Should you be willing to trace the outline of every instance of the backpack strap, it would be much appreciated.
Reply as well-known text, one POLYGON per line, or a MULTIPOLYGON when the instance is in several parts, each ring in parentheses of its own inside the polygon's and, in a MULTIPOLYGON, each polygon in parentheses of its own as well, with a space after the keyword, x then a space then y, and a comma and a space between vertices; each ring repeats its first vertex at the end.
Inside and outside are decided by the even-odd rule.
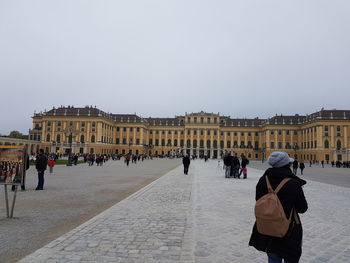
POLYGON ((272 193, 274 191, 270 183, 267 175, 266 174, 265 178, 268 190, 269 193, 272 193))
POLYGON ((274 191, 275 193, 276 195, 284 185, 290 180, 292 179, 290 178, 286 178, 281 181, 281 182, 274 191))

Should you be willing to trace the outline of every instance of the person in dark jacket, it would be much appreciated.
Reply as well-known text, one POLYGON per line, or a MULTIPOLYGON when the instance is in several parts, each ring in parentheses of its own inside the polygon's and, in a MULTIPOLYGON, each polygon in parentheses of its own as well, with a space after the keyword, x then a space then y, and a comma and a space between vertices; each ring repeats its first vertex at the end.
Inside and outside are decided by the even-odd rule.
POLYGON ((292 166, 293 168, 293 172, 296 176, 297 175, 298 163, 297 159, 296 161, 295 159, 292 166))
POLYGON ((183 158, 184 174, 188 174, 188 170, 190 165, 190 159, 188 155, 184 156, 183 158))
POLYGON ((290 168, 290 165, 294 160, 290 158, 286 152, 273 152, 270 156, 268 162, 273 167, 266 170, 264 174, 260 179, 256 187, 256 195, 255 199, 258 200, 268 192, 266 182, 265 176, 267 176, 274 190, 284 178, 291 178, 277 194, 287 217, 289 217, 293 211, 297 212, 292 216, 292 221, 289 229, 286 235, 282 238, 274 237, 260 234, 257 229, 256 223, 255 222, 249 244, 260 251, 267 252, 269 263, 280 262, 284 259, 284 262, 293 263, 298 263, 302 252, 302 228, 298 214, 306 212, 308 207, 302 187, 307 182, 294 175, 290 168))
POLYGON ((238 158, 237 153, 235 153, 235 157, 234 155, 232 162, 233 172, 233 177, 236 178, 240 178, 239 172, 240 166, 240 162, 238 158))
POLYGON ((239 177, 240 179, 240 177, 243 172, 243 179, 247 179, 247 170, 246 166, 249 164, 249 160, 243 155, 242 154, 241 167, 239 175, 238 179, 239 177))
POLYGON ((305 169, 305 165, 304 162, 300 162, 299 166, 301 173, 302 176, 303 174, 303 170, 305 169))
POLYGON ((45 150, 41 149, 39 150, 39 154, 36 159, 36 168, 38 172, 38 184, 35 190, 43 190, 44 182, 44 173, 47 167, 47 164, 48 160, 44 153, 44 151, 45 150))

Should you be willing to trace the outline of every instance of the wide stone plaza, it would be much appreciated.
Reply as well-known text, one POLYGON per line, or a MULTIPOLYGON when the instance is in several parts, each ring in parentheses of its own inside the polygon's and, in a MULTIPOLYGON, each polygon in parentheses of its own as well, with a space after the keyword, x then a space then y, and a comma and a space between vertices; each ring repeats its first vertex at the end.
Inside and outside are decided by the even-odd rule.
MULTIPOLYGON (((85 222, 93 213, 86 213, 78 223, 83 223, 61 236, 52 232, 51 240, 49 227, 41 234, 46 236, 45 241, 54 240, 24 258, 19 262, 157 262, 161 263, 180 262, 222 263, 229 262, 250 263, 267 262, 266 255, 247 245, 254 221, 253 209, 256 183, 263 172, 264 164, 253 161, 248 169, 248 180, 225 179, 222 167, 215 159, 205 162, 201 160, 192 161, 188 175, 183 174, 179 159, 167 160, 154 159, 130 166, 128 171, 122 161, 109 162, 101 167, 89 167, 85 165, 74 167, 58 167, 54 175, 46 175, 46 190, 37 193, 31 190, 19 194, 17 208, 15 212, 16 219, 2 219, 0 224, 2 240, 22 240, 28 243, 35 242, 36 235, 28 236, 27 232, 32 232, 31 227, 39 225, 33 221, 29 224, 24 223, 36 217, 46 226, 45 218, 50 221, 60 216, 61 229, 56 226, 56 232, 61 233, 73 228, 69 221, 74 213, 80 214, 85 206, 90 209, 97 204, 101 213, 85 222), (143 184, 159 178, 135 193, 142 183, 129 189, 122 197, 120 193, 135 180, 142 180, 139 176, 143 171, 148 178, 143 184), (58 199, 57 205, 41 210, 47 199, 52 200, 52 196, 58 199), (28 206, 34 202, 36 208, 29 213, 23 206, 23 202, 28 206), (121 177, 124 181, 124 188, 111 179, 113 174, 115 179, 121 177), (98 191, 109 192, 109 198, 98 197, 98 191), (115 200, 113 205, 113 195, 119 196, 122 201, 115 200), (158 169, 157 176, 151 176, 153 169, 158 169), (76 180, 82 180, 80 188, 76 180), (64 186, 71 190, 59 189, 64 186), (165 170, 170 171, 160 177, 165 170), (64 199, 66 203, 66 208, 62 205, 64 199), (77 196, 72 195, 75 188, 77 196), (57 180, 54 185, 50 180, 57 180), (39 212, 46 215, 40 217, 39 212), (95 189, 97 183, 100 189, 95 189), (67 214, 67 219, 62 217, 67 214), (81 188, 85 189, 83 194, 81 188)), ((348 205, 350 198, 349 183, 350 169, 334 168, 306 167, 303 177, 309 182, 303 187, 309 204, 309 210, 301 216, 304 229, 303 254, 300 262, 316 263, 323 262, 350 262, 350 228, 349 224, 350 209, 348 205), (332 177, 333 173, 337 174, 335 180, 324 183, 317 177, 332 177), (341 180, 344 187, 336 185, 337 180, 341 180)), ((14 251, 21 246, 8 246, 1 244, 1 262, 6 262, 3 254, 10 256, 7 262, 14 262, 17 258, 8 251, 14 251)), ((31 167, 29 179, 35 182, 35 172, 31 167)), ((1 205, 0 210, 4 216, 4 209, 1 205)))

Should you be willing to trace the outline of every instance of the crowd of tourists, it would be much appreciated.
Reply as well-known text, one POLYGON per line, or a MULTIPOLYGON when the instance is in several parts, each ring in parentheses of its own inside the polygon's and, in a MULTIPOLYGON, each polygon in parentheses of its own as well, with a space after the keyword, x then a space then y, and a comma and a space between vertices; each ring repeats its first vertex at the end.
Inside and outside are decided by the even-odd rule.
POLYGON ((223 164, 224 162, 223 168, 225 171, 225 178, 235 178, 240 179, 242 174, 243 174, 243 179, 247 179, 247 165, 249 164, 249 160, 247 158, 243 153, 241 156, 241 161, 238 157, 238 153, 234 153, 232 156, 231 153, 227 153, 223 158, 223 164))

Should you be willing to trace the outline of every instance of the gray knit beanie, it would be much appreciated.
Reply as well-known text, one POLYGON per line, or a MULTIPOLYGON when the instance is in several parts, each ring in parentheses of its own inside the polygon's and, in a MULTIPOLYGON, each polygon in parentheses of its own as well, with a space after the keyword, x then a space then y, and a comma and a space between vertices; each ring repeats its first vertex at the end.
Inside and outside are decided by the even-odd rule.
POLYGON ((271 166, 277 168, 282 167, 291 163, 295 160, 291 158, 290 158, 288 154, 285 152, 272 152, 269 157, 268 162, 271 166))

